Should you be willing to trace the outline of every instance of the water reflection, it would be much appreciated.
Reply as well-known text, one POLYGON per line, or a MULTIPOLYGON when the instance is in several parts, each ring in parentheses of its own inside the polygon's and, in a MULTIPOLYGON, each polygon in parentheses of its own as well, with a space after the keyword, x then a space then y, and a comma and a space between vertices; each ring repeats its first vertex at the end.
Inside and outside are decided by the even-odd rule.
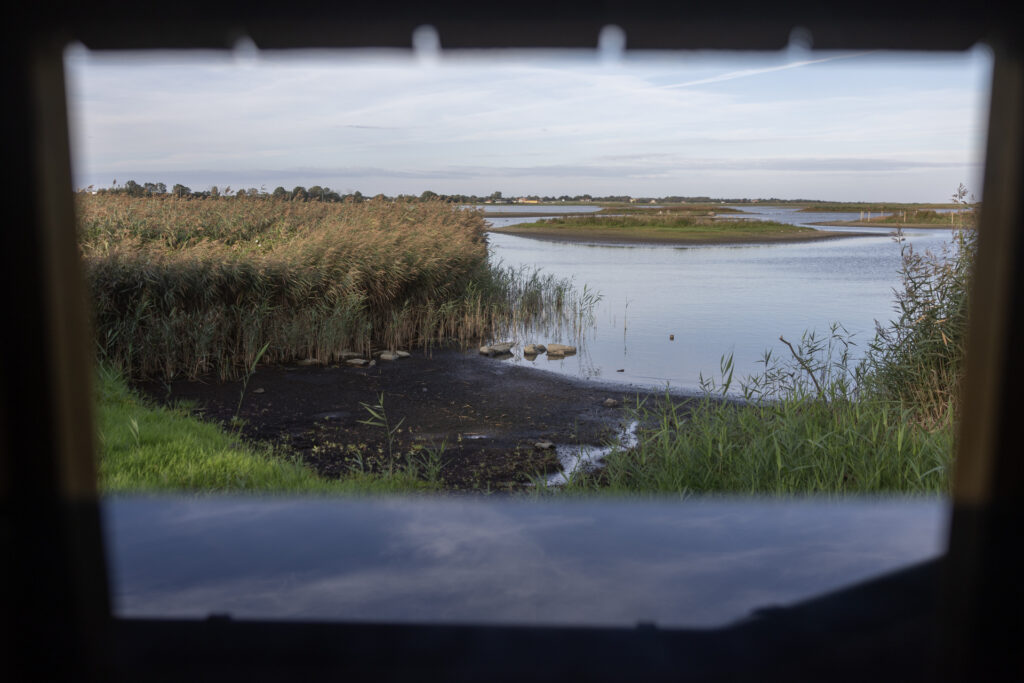
MULTIPOLYGON (((900 246, 891 239, 889 228, 835 228, 871 234, 834 240, 778 244, 682 247, 662 246, 620 246, 542 241, 498 233, 489 234, 493 257, 513 266, 538 267, 601 293, 602 298, 595 309, 595 325, 589 330, 580 354, 555 362, 514 358, 518 362, 576 377, 653 386, 696 390, 700 375, 715 375, 722 355, 733 353, 738 376, 755 372, 765 350, 786 351, 777 340, 780 335, 795 341, 807 330, 825 334, 833 322, 840 322, 853 336, 855 358, 860 358, 874 334, 876 320, 883 323, 894 317, 894 289, 899 286, 900 246)), ((829 220, 855 220, 860 214, 804 213, 784 207, 737 207, 756 217, 802 225, 829 220)), ((915 249, 939 251, 951 239, 949 230, 908 229, 903 232, 915 249)), ((537 332, 534 339, 527 333, 523 343, 557 341, 537 332)), ((491 219, 495 225, 522 219, 491 219)))
POLYGON ((843 502, 695 501, 682 506, 672 503, 532 503, 437 500, 321 501, 120 499, 104 503, 116 615, 200 617, 225 612, 237 618, 332 619, 361 621, 630 626, 645 620, 664 626, 716 626, 742 619, 758 608, 792 603, 938 555, 942 550, 947 505, 936 500, 843 502))

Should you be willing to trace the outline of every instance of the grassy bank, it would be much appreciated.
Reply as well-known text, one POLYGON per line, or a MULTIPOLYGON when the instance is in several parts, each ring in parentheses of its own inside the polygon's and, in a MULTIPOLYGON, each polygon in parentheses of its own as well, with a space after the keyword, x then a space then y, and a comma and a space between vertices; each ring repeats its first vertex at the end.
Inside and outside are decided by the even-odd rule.
POLYGON ((938 204, 904 203, 824 202, 812 202, 803 205, 800 210, 806 212, 851 212, 892 213, 905 211, 909 212, 918 211, 930 211, 936 209, 950 209, 963 208, 963 205, 956 203, 938 204))
POLYGON ((943 228, 958 229, 964 225, 964 213, 951 212, 941 213, 937 211, 925 209, 896 209, 878 216, 872 216, 857 220, 820 223, 820 225, 841 225, 857 227, 890 227, 943 228))
POLYGON ((78 200, 79 240, 94 307, 94 321, 100 358, 137 378, 195 376, 215 372, 222 378, 237 378, 256 362, 284 362, 312 358, 328 363, 350 352, 367 355, 373 350, 456 340, 468 344, 532 315, 564 311, 573 305, 570 283, 535 273, 503 269, 489 263, 482 215, 439 202, 298 203, 256 199, 210 200, 81 195, 78 200))
POLYGON ((100 367, 97 378, 96 405, 99 460, 99 482, 102 492, 203 492, 310 493, 339 494, 431 491, 439 488, 439 482, 417 460, 406 460, 391 473, 373 475, 354 471, 342 480, 323 479, 279 449, 247 443, 223 427, 194 419, 186 406, 167 408, 151 404, 130 391, 123 377, 108 367, 100 367))
POLYGON ((827 342, 807 336, 796 348, 799 360, 781 361, 766 357, 766 371, 743 380, 738 397, 727 393, 732 387, 727 360, 723 383, 708 385, 703 395, 684 409, 668 397, 653 404, 633 406, 628 412, 641 426, 637 448, 610 453, 602 470, 573 478, 564 493, 630 495, 753 494, 757 495, 832 494, 948 493, 951 474, 954 410, 926 407, 885 394, 877 384, 878 378, 856 375, 864 370, 850 367, 835 357, 836 347, 847 341, 838 333, 827 342))
MULTIPOLYGON (((721 214, 734 214, 742 212, 735 209, 719 205, 709 204, 662 205, 656 206, 637 204, 623 204, 619 205, 601 204, 599 210, 595 211, 584 210, 595 206, 591 205, 576 205, 579 211, 567 211, 558 216, 563 217, 579 216, 640 215, 663 216, 667 215, 686 216, 697 218, 711 217, 721 214)), ((551 217, 552 212, 538 209, 533 211, 489 211, 484 215, 488 218, 528 218, 551 217)), ((568 204, 559 204, 559 206, 575 206, 568 204)))
POLYGON ((532 237, 573 241, 609 241, 639 243, 661 243, 686 245, 769 242, 777 241, 818 239, 838 236, 846 233, 832 233, 770 221, 739 221, 717 220, 709 216, 677 215, 645 215, 638 216, 599 216, 595 215, 560 217, 495 229, 492 231, 532 237))
MULTIPOLYGON (((637 447, 610 453, 602 470, 574 477, 561 494, 608 493, 622 495, 738 493, 753 494, 948 493, 951 481, 954 431, 959 411, 958 387, 964 359, 968 293, 976 246, 976 231, 969 227, 956 232, 945 253, 933 254, 903 246, 902 289, 896 294, 897 317, 889 325, 879 327, 864 360, 855 365, 849 361, 852 338, 837 324, 826 337, 807 336, 788 346, 787 356, 764 355, 762 372, 734 381, 730 358, 723 359, 720 378, 703 382, 704 394, 684 410, 667 398, 657 403, 632 407, 629 417, 640 422, 637 447)), ((539 485, 538 495, 553 492, 539 485)))

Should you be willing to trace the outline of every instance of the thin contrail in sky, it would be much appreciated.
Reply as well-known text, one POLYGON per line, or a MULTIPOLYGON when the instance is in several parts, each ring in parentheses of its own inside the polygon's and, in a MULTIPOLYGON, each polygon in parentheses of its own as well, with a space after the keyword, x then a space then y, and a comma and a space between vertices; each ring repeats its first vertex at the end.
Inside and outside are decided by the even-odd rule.
POLYGON ((858 53, 832 56, 818 59, 793 62, 777 66, 754 69, 748 69, 730 72, 716 76, 680 83, 657 86, 661 89, 681 88, 718 82, 730 80, 790 69, 827 62, 858 57, 877 52, 877 49, 858 53))

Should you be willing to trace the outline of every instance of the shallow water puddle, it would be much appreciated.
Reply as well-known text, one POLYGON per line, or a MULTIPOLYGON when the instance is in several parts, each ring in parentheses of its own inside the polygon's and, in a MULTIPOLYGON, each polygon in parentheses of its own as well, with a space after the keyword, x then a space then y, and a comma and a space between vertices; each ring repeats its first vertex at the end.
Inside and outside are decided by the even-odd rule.
POLYGON ((574 473, 597 468, 602 465, 601 461, 611 452, 616 449, 624 450, 635 447, 638 441, 637 435, 638 421, 633 421, 618 434, 617 443, 602 447, 570 445, 556 446, 556 453, 562 466, 562 470, 548 476, 547 485, 552 486, 565 485, 574 473))

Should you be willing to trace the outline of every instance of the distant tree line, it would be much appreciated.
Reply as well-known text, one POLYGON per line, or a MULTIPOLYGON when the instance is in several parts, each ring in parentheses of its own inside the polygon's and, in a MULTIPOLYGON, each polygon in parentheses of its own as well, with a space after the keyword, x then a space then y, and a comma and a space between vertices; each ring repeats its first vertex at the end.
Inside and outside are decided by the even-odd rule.
MULTIPOLYGON (((120 185, 115 179, 111 187, 95 189, 93 185, 79 191, 100 194, 120 194, 136 197, 170 196, 183 199, 219 199, 232 198, 269 199, 281 201, 320 202, 360 202, 370 199, 358 191, 341 193, 325 186, 314 185, 310 187, 296 186, 290 190, 280 186, 269 192, 264 188, 240 188, 234 191, 230 186, 222 188, 214 186, 207 190, 194 190, 182 184, 174 184, 169 191, 166 184, 161 182, 149 182, 139 183, 132 179, 120 185)), ((487 195, 461 194, 443 194, 427 190, 418 195, 402 194, 392 196, 377 194, 372 198, 393 201, 419 201, 437 200, 461 204, 511 204, 521 200, 540 203, 581 202, 609 203, 614 202, 659 203, 669 204, 682 203, 745 203, 785 200, 737 198, 717 198, 699 196, 632 197, 628 195, 594 196, 590 194, 564 195, 525 195, 506 198, 500 190, 487 195)))
POLYGON ((343 194, 329 188, 317 185, 310 187, 297 186, 290 190, 280 186, 269 192, 264 188, 241 188, 234 190, 229 186, 222 188, 214 186, 207 190, 194 190, 182 184, 174 184, 169 192, 165 183, 159 182, 149 182, 141 183, 131 180, 119 185, 115 179, 111 187, 104 188, 86 187, 82 192, 101 194, 118 194, 136 197, 173 197, 185 199, 218 199, 235 198, 270 199, 286 201, 294 201, 343 202, 348 201, 361 202, 367 199, 358 191, 343 194))

